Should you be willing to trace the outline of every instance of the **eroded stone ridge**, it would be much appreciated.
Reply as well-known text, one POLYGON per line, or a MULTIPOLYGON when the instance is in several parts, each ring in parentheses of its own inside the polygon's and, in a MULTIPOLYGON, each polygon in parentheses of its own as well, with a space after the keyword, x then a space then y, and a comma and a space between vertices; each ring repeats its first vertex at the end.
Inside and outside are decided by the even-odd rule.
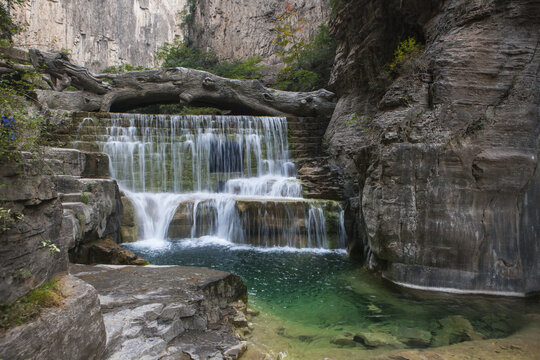
POLYGON ((369 254, 370 265, 381 269, 386 277, 404 285, 451 291, 502 293, 520 295, 540 291, 540 210, 539 154, 540 110, 538 71, 540 65, 539 44, 540 19, 532 15, 540 11, 538 2, 525 1, 390 1, 365 0, 361 1, 343 1, 344 6, 333 24, 334 32, 340 42, 332 78, 339 100, 325 136, 333 163, 343 169, 346 180, 345 189, 355 212, 356 252, 369 254), (425 49, 409 72, 405 71, 380 93, 381 70, 393 60, 393 51, 402 39, 396 36, 398 28, 420 41, 425 41, 425 49))
POLYGON ((63 303, 59 307, 47 309, 36 320, 24 325, 11 329, 0 337, 0 358, 7 359, 42 359, 46 360, 61 359, 78 359, 101 360, 105 351, 106 336, 104 323, 96 290, 85 282, 70 275, 60 277, 59 284, 59 289, 63 297, 63 303))
POLYGON ((245 344, 233 335, 233 319, 238 312, 231 305, 238 301, 247 301, 247 292, 246 287, 238 276, 223 272, 204 268, 173 266, 147 266, 143 267, 102 265, 95 266, 73 265, 70 268, 71 273, 94 286, 99 293, 107 334, 107 347, 105 359, 151 359, 162 358, 199 359, 216 358, 235 359, 240 353, 238 349, 245 349, 245 344))

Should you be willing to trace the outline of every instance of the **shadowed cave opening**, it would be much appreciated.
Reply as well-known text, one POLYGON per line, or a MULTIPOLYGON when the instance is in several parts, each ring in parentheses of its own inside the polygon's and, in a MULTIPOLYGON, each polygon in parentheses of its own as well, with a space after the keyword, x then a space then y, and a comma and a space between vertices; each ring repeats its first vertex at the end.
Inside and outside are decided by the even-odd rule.
POLYGON ((179 103, 178 95, 164 94, 159 95, 145 95, 135 98, 131 97, 126 99, 118 98, 113 101, 110 108, 110 112, 119 113, 159 114, 174 115, 235 115, 258 116, 265 116, 272 115, 254 109, 225 101, 221 102, 193 102, 188 105, 179 103))

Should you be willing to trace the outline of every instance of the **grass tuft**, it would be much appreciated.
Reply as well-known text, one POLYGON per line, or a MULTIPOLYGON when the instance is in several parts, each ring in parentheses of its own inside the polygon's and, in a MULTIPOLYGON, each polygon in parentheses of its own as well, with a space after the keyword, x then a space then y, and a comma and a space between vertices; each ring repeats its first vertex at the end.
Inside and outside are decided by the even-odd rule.
POLYGON ((41 313, 43 309, 61 306, 63 297, 59 289, 58 278, 53 278, 39 288, 34 289, 24 296, 9 305, 0 305, 0 334, 14 327, 22 325, 36 318, 41 313))

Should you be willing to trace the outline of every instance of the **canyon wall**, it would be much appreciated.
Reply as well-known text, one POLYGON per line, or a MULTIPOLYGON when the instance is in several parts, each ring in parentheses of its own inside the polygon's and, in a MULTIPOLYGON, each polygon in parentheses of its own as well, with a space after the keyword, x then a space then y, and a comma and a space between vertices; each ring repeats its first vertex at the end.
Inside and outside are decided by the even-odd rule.
POLYGON ((540 3, 526 0, 452 0, 448 1, 426 0, 402 1, 351 0, 342 2, 341 10, 331 27, 339 42, 330 88, 338 93, 339 101, 325 136, 332 163, 343 169, 346 181, 345 191, 349 199, 348 213, 354 218, 352 253, 366 255, 370 267, 380 270, 385 278, 408 286, 456 291, 522 295, 540 291, 540 177, 538 168, 540 143, 540 83, 538 77, 540 65, 540 17, 540 3), (392 60, 398 43, 410 36, 424 43, 424 50, 387 84, 388 74, 383 71, 392 60))
MULTIPOLYGON (((126 63, 135 66, 154 67, 154 52, 164 43, 183 38, 184 32, 180 25, 185 20, 181 12, 187 9, 187 0, 156 1, 150 0, 91 1, 79 0, 61 0, 45 1, 31 0, 17 11, 17 20, 27 24, 26 31, 16 38, 16 43, 24 48, 35 48, 47 51, 57 51, 63 48, 69 50, 73 61, 88 68, 96 73, 111 65, 126 63)), ((275 28, 279 15, 285 11, 286 0, 261 1, 196 0, 192 21, 186 30, 196 46, 213 51, 223 60, 245 59, 255 56, 261 56, 265 65, 280 66, 280 58, 274 55, 276 49, 272 42, 276 35, 275 28)), ((319 25, 327 22, 329 17, 329 0, 307 0, 300 2, 290 2, 298 8, 297 18, 307 20, 300 35, 307 37, 315 33, 319 25)))
POLYGON ((196 0, 196 10, 193 15, 193 24, 190 29, 190 37, 198 46, 215 51, 220 58, 225 60, 244 59, 259 55, 263 60, 264 65, 277 66, 281 65, 281 58, 275 55, 277 49, 273 41, 276 37, 275 27, 278 22, 278 16, 284 12, 288 2, 297 8, 296 20, 305 20, 302 30, 298 33, 300 37, 308 38, 316 33, 319 26, 328 22, 330 14, 329 0, 310 0, 298 1, 276 0, 233 1, 227 0, 196 0))
POLYGON ((36 48, 42 50, 54 50, 67 49, 75 62, 89 68, 92 72, 97 72, 109 66, 125 63, 137 66, 150 67, 154 65, 154 53, 164 42, 183 37, 178 25, 181 21, 180 11, 185 8, 186 0, 153 1, 149 0, 88 1, 84 0, 31 0, 18 10, 17 19, 27 25, 26 31, 15 39, 16 43, 25 48, 36 48))

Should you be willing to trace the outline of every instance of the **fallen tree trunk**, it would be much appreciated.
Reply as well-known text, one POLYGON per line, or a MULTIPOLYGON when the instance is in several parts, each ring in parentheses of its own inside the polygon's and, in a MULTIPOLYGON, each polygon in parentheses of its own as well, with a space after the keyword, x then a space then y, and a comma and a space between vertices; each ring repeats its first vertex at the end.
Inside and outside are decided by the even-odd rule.
POLYGON ((93 75, 84 68, 70 63, 65 54, 51 54, 30 50, 30 57, 34 65, 51 76, 51 85, 53 91, 39 91, 38 99, 46 108, 82 111, 122 111, 152 104, 176 103, 195 106, 211 106, 232 110, 237 113, 279 116, 303 116, 330 117, 335 106, 333 93, 323 89, 311 92, 290 92, 267 88, 259 80, 238 80, 225 78, 203 71, 185 68, 174 68, 155 70, 129 72, 121 74, 107 74, 93 75), (62 92, 68 85, 73 85, 82 91, 75 92, 62 92))

